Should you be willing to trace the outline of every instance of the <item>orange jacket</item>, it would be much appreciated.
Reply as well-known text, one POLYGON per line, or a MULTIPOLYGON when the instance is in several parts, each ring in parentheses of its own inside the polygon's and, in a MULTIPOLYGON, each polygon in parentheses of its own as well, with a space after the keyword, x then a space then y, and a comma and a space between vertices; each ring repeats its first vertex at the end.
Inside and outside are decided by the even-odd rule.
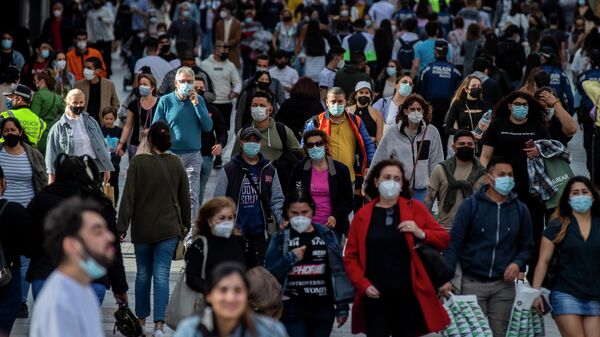
POLYGON ((66 53, 67 62, 71 72, 74 74, 77 81, 84 79, 83 75, 84 63, 88 58, 92 57, 96 57, 101 60, 103 69, 99 76, 106 78, 106 66, 103 59, 102 54, 96 49, 88 47, 86 53, 80 54, 77 50, 77 48, 73 48, 66 53))

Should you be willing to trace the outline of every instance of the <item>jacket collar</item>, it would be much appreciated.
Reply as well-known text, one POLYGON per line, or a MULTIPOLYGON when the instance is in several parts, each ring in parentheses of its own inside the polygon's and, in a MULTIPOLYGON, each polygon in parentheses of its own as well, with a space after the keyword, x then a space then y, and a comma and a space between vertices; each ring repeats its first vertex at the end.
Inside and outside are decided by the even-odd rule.
MULTIPOLYGON (((334 161, 331 156, 326 156, 327 163, 328 167, 328 171, 329 175, 336 175, 336 173, 337 173, 335 168, 334 161)), ((312 169, 312 162, 309 158, 305 160, 305 162, 303 168, 306 172, 312 169)))
MULTIPOLYGON (((66 115, 66 113, 63 113, 58 122, 60 125, 68 124, 68 119, 66 115)), ((85 111, 81 113, 80 117, 84 122, 85 124, 85 120, 89 117, 89 114, 85 111)))

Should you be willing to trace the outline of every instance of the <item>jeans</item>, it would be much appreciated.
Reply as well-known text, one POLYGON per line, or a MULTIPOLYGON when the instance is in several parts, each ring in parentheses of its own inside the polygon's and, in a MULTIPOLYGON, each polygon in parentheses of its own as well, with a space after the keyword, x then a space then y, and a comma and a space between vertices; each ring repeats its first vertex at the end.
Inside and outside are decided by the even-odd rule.
POLYGON ((206 186, 211 174, 213 163, 214 158, 211 154, 207 156, 203 156, 203 160, 201 169, 200 174, 200 179, 198 191, 198 205, 201 206, 203 202, 205 191, 206 186))
POLYGON ((154 322, 160 321, 164 321, 165 315, 165 311, 169 298, 169 277, 172 258, 179 238, 179 236, 157 242, 145 244, 134 244, 136 262, 137 268, 135 284, 135 312, 137 317, 141 319, 147 318, 150 313, 150 291, 151 281, 153 281, 154 322))
POLYGON ((505 337, 516 293, 514 284, 500 280, 493 282, 479 282, 463 275, 461 295, 476 295, 479 305, 484 313, 487 317, 494 337, 505 337))
POLYGON ((6 336, 10 335, 10 332, 16 319, 17 314, 20 308, 21 298, 21 276, 19 268, 11 267, 12 279, 10 283, 4 287, 0 287, 0 335, 6 334, 6 336))
POLYGON ((201 168, 203 163, 202 158, 200 151, 197 152, 178 154, 186 170, 189 182, 189 188, 191 204, 191 220, 193 221, 197 215, 199 207, 198 198, 198 193, 200 182, 200 176, 201 168))
POLYGON ((284 309, 281 321, 285 326, 288 333, 289 337, 329 337, 332 330, 335 318, 335 312, 333 304, 319 306, 309 305, 293 299, 283 301, 284 309))
POLYGON ((21 302, 23 303, 27 303, 28 295, 29 293, 30 283, 25 280, 27 271, 29 267, 30 261, 30 259, 24 256, 20 256, 20 260, 21 266, 20 270, 21 290, 21 302))
POLYGON ((212 35, 212 30, 206 30, 202 39, 201 46, 201 59, 204 60, 208 58, 213 52, 212 35))
POLYGON ((135 155, 137 151, 138 146, 130 144, 127 149, 128 156, 129 158, 129 163, 132 160, 135 155))
POLYGON ((115 206, 118 206, 119 196, 119 183, 120 167, 121 157, 117 156, 111 156, 111 161, 113 165, 115 170, 111 172, 110 173, 110 177, 109 182, 110 186, 114 187, 114 202, 115 206))
MULTIPOLYGON (((98 299, 100 305, 102 304, 105 297, 106 291, 107 290, 105 285, 100 283, 90 283, 98 299)), ((37 279, 31 281, 32 294, 34 301, 36 300, 45 283, 46 280, 37 279)))
POLYGON ((412 197, 413 199, 421 201, 423 203, 427 193, 427 189, 425 188, 423 189, 413 189, 413 195, 412 197))

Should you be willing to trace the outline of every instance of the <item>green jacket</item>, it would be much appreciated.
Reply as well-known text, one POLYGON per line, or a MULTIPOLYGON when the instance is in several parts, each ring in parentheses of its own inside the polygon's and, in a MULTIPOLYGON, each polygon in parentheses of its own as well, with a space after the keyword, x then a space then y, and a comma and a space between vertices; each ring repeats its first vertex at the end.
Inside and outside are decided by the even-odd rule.
POLYGON ((65 105, 61 96, 51 91, 47 88, 40 88, 34 95, 31 104, 31 111, 43 119, 47 126, 47 127, 43 133, 40 141, 37 147, 42 153, 45 153, 46 141, 49 130, 52 126, 60 117, 65 110, 65 105))

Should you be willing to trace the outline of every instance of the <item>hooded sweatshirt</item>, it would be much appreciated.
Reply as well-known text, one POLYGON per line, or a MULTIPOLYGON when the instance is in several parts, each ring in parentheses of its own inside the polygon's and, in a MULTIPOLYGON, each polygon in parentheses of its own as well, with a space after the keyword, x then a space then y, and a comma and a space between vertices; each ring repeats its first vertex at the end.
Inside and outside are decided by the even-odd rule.
POLYGON ((502 279, 506 268, 509 264, 514 263, 523 268, 530 255, 533 248, 533 231, 530 213, 527 207, 518 200, 516 193, 511 192, 506 201, 499 203, 493 201, 485 194, 491 186, 485 185, 477 193, 466 199, 461 205, 456 215, 451 232, 451 240, 449 248, 443 252, 443 256, 448 266, 454 270, 458 261, 461 265, 463 274, 478 280, 494 281, 502 279))

